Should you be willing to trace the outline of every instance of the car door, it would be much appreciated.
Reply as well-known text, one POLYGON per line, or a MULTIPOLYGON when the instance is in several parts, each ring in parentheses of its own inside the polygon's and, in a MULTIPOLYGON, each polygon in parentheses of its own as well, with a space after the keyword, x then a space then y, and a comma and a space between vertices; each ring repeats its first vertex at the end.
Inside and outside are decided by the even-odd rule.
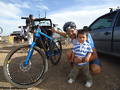
POLYGON ((113 37, 113 52, 120 55, 120 13, 118 13, 118 17, 115 25, 113 37))
POLYGON ((110 13, 103 16, 99 18, 94 22, 90 26, 91 31, 90 32, 92 36, 95 43, 95 48, 96 46, 97 50, 106 52, 110 52, 111 50, 111 45, 112 33, 113 27, 112 29, 113 25, 113 24, 115 20, 114 19, 116 15, 116 12, 112 12, 114 13, 110 13))

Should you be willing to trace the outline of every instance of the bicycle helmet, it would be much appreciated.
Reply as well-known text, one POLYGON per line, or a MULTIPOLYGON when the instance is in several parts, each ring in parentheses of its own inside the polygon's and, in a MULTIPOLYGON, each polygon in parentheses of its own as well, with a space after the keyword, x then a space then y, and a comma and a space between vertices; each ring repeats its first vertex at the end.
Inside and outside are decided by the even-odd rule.
POLYGON ((68 21, 70 22, 66 22, 63 27, 63 29, 66 33, 68 29, 73 29, 71 28, 75 29, 76 28, 76 24, 72 21, 68 21))

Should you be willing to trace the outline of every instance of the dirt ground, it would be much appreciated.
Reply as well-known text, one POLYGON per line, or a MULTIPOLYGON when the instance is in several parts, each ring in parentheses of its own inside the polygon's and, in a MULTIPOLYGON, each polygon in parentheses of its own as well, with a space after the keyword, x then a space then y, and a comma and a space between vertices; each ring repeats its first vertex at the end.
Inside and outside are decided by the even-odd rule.
MULTIPOLYGON (((66 56, 65 54, 68 49, 64 49, 63 51, 61 60, 59 64, 55 66, 50 63, 50 60, 49 63, 49 71, 48 69, 47 75, 44 81, 40 84, 34 87, 27 89, 29 90, 89 90, 120 90, 120 63, 113 61, 118 61, 119 59, 120 58, 116 58, 103 55, 100 54, 99 56, 101 61, 102 61, 102 72, 100 74, 96 75, 93 75, 92 73, 94 83, 92 87, 90 88, 85 88, 83 83, 84 79, 84 77, 80 74, 75 83, 71 84, 68 84, 67 81, 67 76, 71 68, 69 64, 68 64, 66 60, 66 56)), ((23 89, 18 89, 10 84, 11 83, 7 82, 4 76, 3 71, 3 64, 5 57, 11 48, 10 46, 3 47, 3 45, 1 45, 0 48, 0 90, 23 90, 23 89)), ((27 90, 25 88, 24 90, 27 90)))

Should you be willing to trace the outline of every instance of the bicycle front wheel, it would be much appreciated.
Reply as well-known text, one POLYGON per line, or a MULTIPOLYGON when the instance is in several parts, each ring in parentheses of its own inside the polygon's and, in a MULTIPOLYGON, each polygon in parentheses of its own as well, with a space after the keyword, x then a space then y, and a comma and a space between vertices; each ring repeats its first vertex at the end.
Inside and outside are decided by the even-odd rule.
POLYGON ((19 47, 12 50, 10 52, 6 57, 4 64, 4 73, 6 78, 10 83, 19 88, 27 88, 38 85, 38 84, 42 82, 46 71, 47 71, 48 67, 48 64, 46 58, 44 54, 38 47, 34 47, 34 51, 32 56, 30 60, 28 65, 25 66, 24 63, 28 54, 29 46, 27 45, 23 45, 25 46, 19 46, 19 47))
POLYGON ((60 41, 54 41, 56 42, 51 42, 50 46, 48 47, 50 48, 49 52, 50 56, 49 57, 51 61, 51 62, 53 65, 57 65, 59 62, 61 58, 62 52, 62 46, 60 41))

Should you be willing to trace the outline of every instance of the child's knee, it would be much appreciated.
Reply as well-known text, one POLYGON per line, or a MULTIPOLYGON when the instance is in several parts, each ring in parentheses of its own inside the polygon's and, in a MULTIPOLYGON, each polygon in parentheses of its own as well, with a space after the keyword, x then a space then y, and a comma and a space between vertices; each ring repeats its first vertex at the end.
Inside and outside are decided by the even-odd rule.
POLYGON ((72 53, 71 51, 70 51, 66 53, 67 59, 71 59, 72 53))
POLYGON ((94 64, 90 66, 90 70, 93 72, 91 73, 98 74, 101 72, 101 66, 94 64))

